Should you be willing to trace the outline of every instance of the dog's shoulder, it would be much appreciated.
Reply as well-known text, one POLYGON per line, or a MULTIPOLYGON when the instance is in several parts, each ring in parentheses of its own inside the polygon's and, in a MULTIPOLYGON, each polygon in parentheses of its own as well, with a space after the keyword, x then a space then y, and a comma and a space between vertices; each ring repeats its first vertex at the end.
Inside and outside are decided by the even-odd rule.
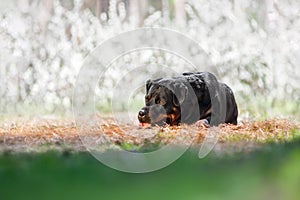
POLYGON ((205 85, 205 76, 206 72, 186 72, 182 74, 182 78, 186 80, 194 89, 204 89, 205 85))
POLYGON ((205 79, 210 79, 212 75, 211 73, 207 72, 186 72, 182 74, 182 78, 183 77, 189 81, 189 82, 200 81, 204 82, 207 80, 205 79))

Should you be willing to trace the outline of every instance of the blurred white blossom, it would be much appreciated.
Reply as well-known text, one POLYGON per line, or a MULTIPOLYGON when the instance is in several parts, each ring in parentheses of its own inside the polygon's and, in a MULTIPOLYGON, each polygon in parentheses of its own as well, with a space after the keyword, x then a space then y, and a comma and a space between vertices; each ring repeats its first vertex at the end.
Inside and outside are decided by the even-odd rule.
MULTIPOLYGON (((263 97, 263 101, 272 101, 291 100, 300 102, 300 69, 299 65, 300 53, 300 1, 296 0, 279 1, 275 0, 254 1, 202 0, 192 0, 162 1, 162 8, 158 9, 148 4, 146 18, 137 12, 138 1, 131 0, 130 8, 122 1, 110 0, 108 11, 96 14, 89 9, 82 9, 83 2, 79 0, 60 1, 56 0, 38 1, 21 0, 13 6, 8 7, 1 3, 0 28, 0 104, 1 112, 8 113, 13 109, 19 111, 16 105, 20 103, 25 106, 39 106, 45 108, 47 113, 52 113, 70 111, 73 86, 84 59, 91 51, 105 40, 117 35, 122 32, 132 30, 141 26, 150 27, 164 27, 177 30, 196 40, 209 55, 213 64, 211 71, 217 75, 219 79, 229 84, 236 93, 239 103, 245 102, 258 101, 255 97, 263 97), (172 6, 172 2, 179 3, 172 6)), ((156 50, 148 51, 134 52, 124 56, 112 64, 111 72, 107 72, 104 83, 106 90, 96 91, 96 95, 109 99, 111 89, 118 78, 111 75, 119 74, 135 66, 145 64, 161 64, 178 67, 181 71, 185 71, 186 63, 166 52, 156 50)), ((22 109, 25 113, 29 111, 22 109)))

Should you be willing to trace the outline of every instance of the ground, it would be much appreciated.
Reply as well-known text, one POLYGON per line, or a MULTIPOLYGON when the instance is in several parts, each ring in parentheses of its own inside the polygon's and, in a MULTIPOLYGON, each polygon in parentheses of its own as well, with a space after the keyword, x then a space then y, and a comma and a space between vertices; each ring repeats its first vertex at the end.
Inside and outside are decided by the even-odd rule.
MULTIPOLYGON (((117 124, 113 118, 105 117, 98 117, 97 124, 88 125, 83 128, 76 127, 74 120, 58 119, 38 119, 40 118, 26 119, 3 120, 0 124, 0 151, 31 152, 42 152, 53 149, 60 150, 67 149, 73 151, 85 151, 86 147, 100 149, 101 145, 109 143, 111 148, 120 147, 126 150, 145 151, 146 148, 150 151, 161 146, 168 144, 180 145, 201 144, 208 133, 210 133, 208 128, 191 125, 156 127, 143 128, 136 125, 128 124, 117 124)), ((221 151, 226 151, 231 150, 238 151, 243 150, 250 151, 260 146, 265 143, 276 142, 288 142, 300 137, 299 127, 299 123, 284 119, 272 119, 260 121, 241 122, 237 125, 222 124, 215 135, 218 139, 217 146, 222 147, 221 151)))
POLYGON ((1 199, 9 200, 20 199, 28 200, 37 199, 68 199, 72 200, 89 199, 143 199, 147 200, 160 199, 185 199, 189 200, 198 199, 205 199, 209 200, 222 199, 234 200, 243 199, 282 199, 295 200, 299 199, 300 175, 299 169, 300 159, 300 139, 299 124, 290 120, 282 119, 275 119, 259 121, 243 122, 236 126, 230 125, 223 125, 219 126, 218 142, 213 151, 201 160, 198 156, 198 147, 209 133, 209 129, 192 125, 177 127, 162 127, 142 128, 136 125, 126 124, 116 124, 113 119, 98 117, 98 123, 79 129, 72 120, 62 119, 23 118, 2 120, 0 127, 0 191, 1 199), (146 174, 130 174, 120 172, 108 167, 94 159, 86 150, 85 144, 90 148, 101 150, 103 143, 110 142, 108 148, 121 148, 131 151, 151 151, 163 145, 173 143, 174 145, 183 144, 191 141, 196 148, 191 148, 175 162, 160 170, 146 174))

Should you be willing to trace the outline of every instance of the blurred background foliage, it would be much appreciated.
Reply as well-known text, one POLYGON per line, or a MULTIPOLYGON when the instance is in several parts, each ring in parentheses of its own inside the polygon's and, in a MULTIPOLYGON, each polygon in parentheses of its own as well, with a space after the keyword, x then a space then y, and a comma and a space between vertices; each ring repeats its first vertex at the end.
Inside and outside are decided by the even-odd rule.
MULTIPOLYGON (((276 0, 234 1, 224 0, 218 1, 208 0, 54 0, 20 0, 16 1, 1 1, 0 6, 0 108, 1 115, 71 115, 72 94, 78 72, 85 57, 103 41, 117 35, 122 32, 132 30, 139 27, 159 27, 170 28, 181 32, 197 41, 210 58, 211 62, 210 71, 216 74, 219 79, 225 82, 233 88, 240 108, 242 119, 290 116, 299 117, 300 95, 299 79, 300 75, 300 2, 296 0, 280 1, 276 0)), ((122 74, 131 67, 143 65, 150 66, 160 65, 171 66, 183 72, 187 64, 178 58, 160 50, 153 51, 138 51, 127 54, 116 60, 101 82, 96 94, 98 100, 96 106, 103 112, 109 111, 110 91, 120 78, 117 74, 122 74)), ((140 88, 128 107, 134 110, 143 103, 143 88, 140 88)), ((127 110, 123 106, 119 106, 119 111, 127 110)), ((204 69, 199 65, 199 71, 204 69)), ((145 74, 150 72, 145 68, 145 74)))

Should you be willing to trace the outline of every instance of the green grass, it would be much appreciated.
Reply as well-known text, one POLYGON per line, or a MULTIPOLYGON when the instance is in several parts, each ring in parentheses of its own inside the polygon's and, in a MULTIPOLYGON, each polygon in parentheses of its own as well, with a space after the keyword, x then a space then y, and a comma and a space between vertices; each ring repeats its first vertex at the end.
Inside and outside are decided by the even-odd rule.
POLYGON ((220 199, 278 199, 297 200, 300 194, 300 155, 300 140, 296 140, 286 143, 265 145, 264 148, 250 154, 241 153, 228 157, 222 157, 212 154, 202 160, 197 157, 198 149, 191 150, 173 164, 161 170, 146 174, 130 174, 119 172, 104 166, 87 153, 53 152, 38 154, 19 154, 7 153, 0 156, 0 195, 3 200, 21 199, 26 200, 43 199, 47 200, 60 199, 80 200, 85 199, 120 199, 124 200, 141 199, 149 200, 158 199, 205 199, 209 200, 220 199))
POLYGON ((146 152, 151 152, 156 150, 160 148, 163 145, 158 141, 153 142, 151 141, 146 139, 142 144, 134 144, 127 142, 122 142, 120 145, 120 147, 124 150, 133 152, 137 152, 141 153, 146 152))
POLYGON ((239 115, 245 117, 246 114, 249 114, 251 119, 258 120, 260 120, 270 118, 282 117, 295 119, 300 120, 300 115, 299 113, 300 105, 299 101, 288 99, 277 99, 269 98, 266 94, 266 96, 257 95, 252 97, 247 96, 237 95, 237 100, 239 111, 239 115))

